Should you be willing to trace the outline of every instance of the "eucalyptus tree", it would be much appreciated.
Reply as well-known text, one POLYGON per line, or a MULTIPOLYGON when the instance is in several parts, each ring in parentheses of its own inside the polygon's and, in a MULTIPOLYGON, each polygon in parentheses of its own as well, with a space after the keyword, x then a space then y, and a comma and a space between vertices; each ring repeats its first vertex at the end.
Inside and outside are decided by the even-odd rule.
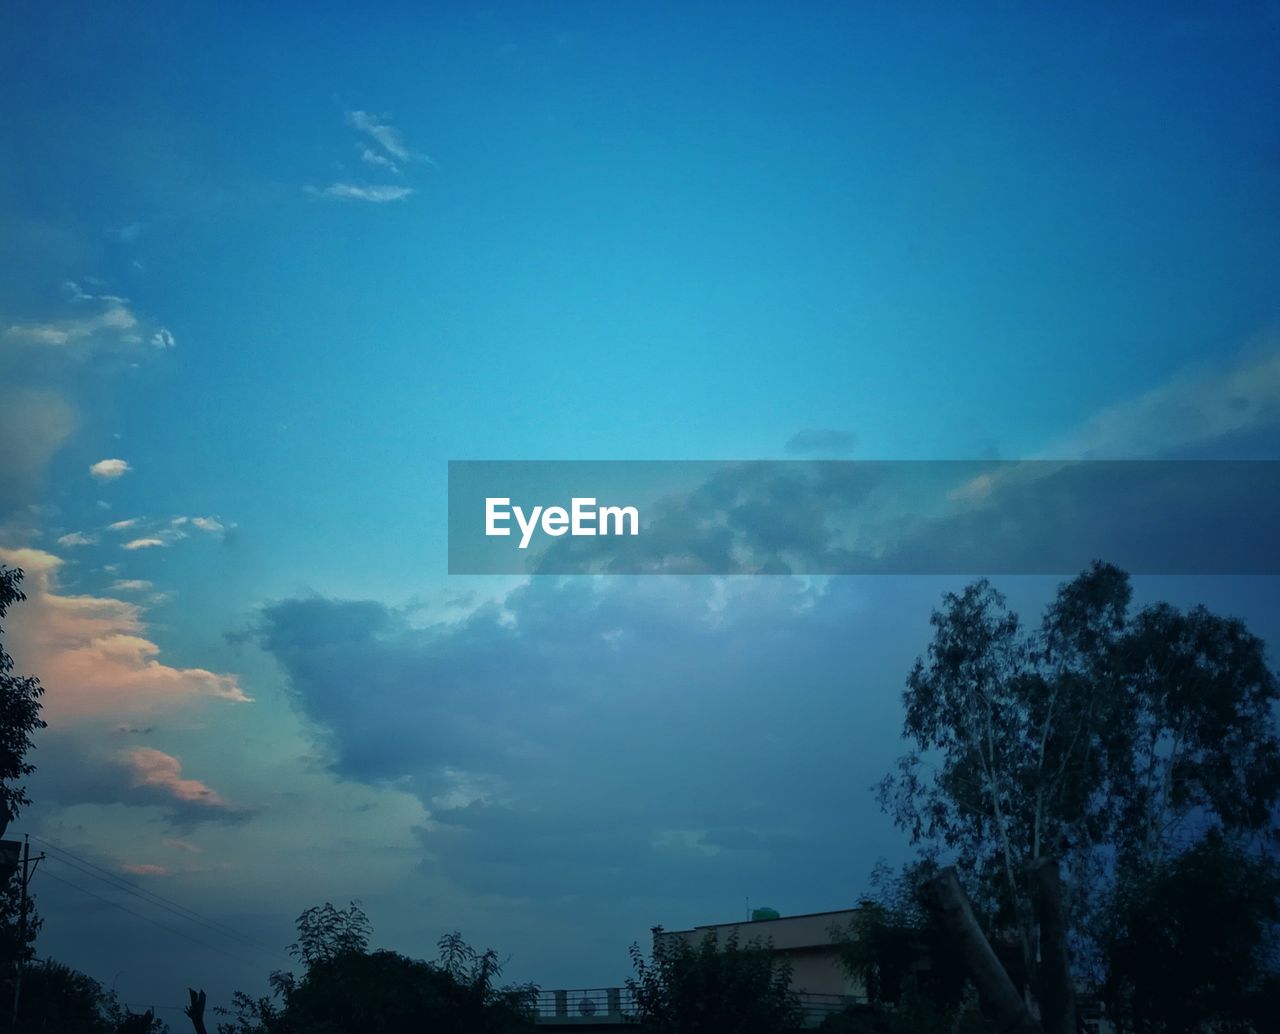
POLYGON ((1037 626, 1027 629, 993 585, 983 579, 947 596, 932 616, 933 640, 906 680, 903 736, 912 746, 878 788, 880 803, 919 848, 922 860, 956 863, 988 925, 1015 938, 1031 995, 1035 988, 1037 928, 1032 873, 1041 858, 1060 860, 1079 960, 1096 960, 1096 917, 1120 884, 1167 863, 1212 832, 1265 851, 1275 838, 1274 810, 1280 794, 1280 753, 1275 710, 1280 688, 1267 662, 1264 643, 1239 620, 1213 614, 1200 605, 1184 611, 1164 603, 1134 609, 1129 576, 1111 564, 1097 563, 1059 588, 1037 626))

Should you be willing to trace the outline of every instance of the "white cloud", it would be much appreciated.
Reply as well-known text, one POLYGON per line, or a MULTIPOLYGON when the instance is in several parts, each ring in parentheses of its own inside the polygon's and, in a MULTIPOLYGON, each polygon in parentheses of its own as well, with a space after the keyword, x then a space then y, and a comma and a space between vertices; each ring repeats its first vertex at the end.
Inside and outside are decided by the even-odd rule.
POLYGON ((1100 410, 1074 433, 1053 444, 1046 457, 1097 459, 1149 457, 1255 430, 1280 422, 1280 339, 1264 340, 1229 363, 1192 369, 1131 399, 1100 410))
POLYGON ((358 131, 367 135, 392 158, 402 162, 421 161, 431 161, 424 155, 419 155, 410 150, 395 127, 376 116, 371 115, 361 110, 348 112, 347 123, 358 131))
POLYGON ((4 335, 7 339, 27 344, 50 346, 59 346, 67 344, 72 338, 72 331, 64 327, 46 324, 16 324, 7 328, 4 335))
MULTIPOLYGON (((361 161, 365 164, 397 176, 401 175, 403 167, 410 164, 436 165, 429 156, 413 150, 405 143, 399 131, 384 118, 361 110, 353 110, 346 113, 347 124, 369 141, 372 147, 362 141, 357 144, 361 161)), ((337 181, 322 187, 308 186, 304 190, 313 196, 332 199, 385 203, 404 200, 415 192, 413 188, 389 184, 371 184, 337 181)))
POLYGON ((21 344, 51 347, 65 346, 91 338, 103 332, 110 332, 120 340, 128 342, 134 335, 126 334, 138 325, 138 318, 127 305, 127 300, 114 296, 95 296, 84 293, 76 284, 68 281, 67 288, 73 292, 72 301, 97 301, 103 304, 102 311, 92 316, 75 317, 49 322, 15 323, 6 328, 3 335, 5 339, 21 344))
POLYGON ((179 515, 164 521, 158 521, 139 518, 129 518, 107 525, 107 530, 117 533, 132 532, 138 536, 123 544, 123 548, 129 550, 166 547, 190 537, 191 529, 211 535, 220 536, 226 533, 228 525, 213 516, 195 516, 179 515))
POLYGON ((153 586, 150 581, 138 579, 125 579, 115 581, 112 586, 112 590, 133 592, 134 591, 147 591, 153 586))
POLYGON ((137 314, 126 297, 108 293, 97 293, 96 281, 86 278, 89 288, 69 279, 62 284, 67 303, 67 313, 59 318, 23 320, 0 326, 0 347, 33 348, 62 355, 73 361, 83 360, 95 352, 105 350, 132 352, 149 342, 159 351, 174 347, 174 336, 168 329, 137 314))
POLYGON ((132 469, 124 459, 110 458, 98 461, 90 466, 89 471, 92 476, 100 480, 113 480, 119 478, 132 469))
POLYGON ((172 527, 184 527, 188 525, 199 531, 207 531, 211 535, 221 535, 228 528, 215 517, 175 517, 169 522, 172 527))
POLYGON ((399 174, 400 170, 398 165, 393 161, 384 155, 376 152, 365 146, 360 153, 361 160, 368 164, 378 167, 385 168, 395 174, 399 174))
POLYGON ((308 191, 322 197, 345 200, 356 200, 377 203, 384 203, 402 200, 415 192, 413 188, 391 185, 361 185, 346 183, 334 183, 321 189, 308 187, 308 191))
POLYGON ((96 544, 97 540, 96 536, 80 532, 75 532, 63 535, 56 540, 58 544, 65 547, 86 546, 96 544))

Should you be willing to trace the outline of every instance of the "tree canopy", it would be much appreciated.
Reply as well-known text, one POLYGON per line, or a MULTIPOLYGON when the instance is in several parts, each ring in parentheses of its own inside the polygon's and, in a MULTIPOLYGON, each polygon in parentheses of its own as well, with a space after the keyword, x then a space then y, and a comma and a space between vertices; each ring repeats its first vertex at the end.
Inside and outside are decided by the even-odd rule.
POLYGON ((280 971, 271 975, 272 996, 255 998, 237 991, 229 1019, 218 1025, 219 1034, 503 1034, 531 1028, 530 1008, 536 989, 531 986, 497 987, 502 968, 494 951, 476 952, 455 932, 440 938, 438 961, 424 961, 386 950, 369 951, 370 923, 358 904, 353 901, 345 910, 328 903, 305 911, 297 919, 298 938, 289 951, 305 967, 301 976, 280 971))
MULTIPOLYGON (((0 628, 0 832, 30 801, 20 780, 36 770, 25 758, 33 745, 32 734, 47 724, 40 718, 42 687, 38 678, 14 674, 14 660, 3 646, 3 628, 0 628)), ((0 565, 0 618, 5 617, 11 605, 26 599, 20 587, 24 571, 0 565)))
POLYGON ((1152 874, 1180 872, 1178 859, 1213 835, 1264 864, 1275 850, 1275 807, 1280 797, 1280 750, 1275 713, 1280 687, 1267 662, 1264 644, 1237 619, 1213 614, 1201 605, 1183 611, 1162 602, 1134 610, 1129 577, 1114 566, 1098 562, 1059 589, 1036 628, 1027 629, 986 579, 944 597, 943 607, 932 615, 933 640, 907 678, 903 734, 913 747, 878 787, 881 804, 910 835, 925 861, 954 861, 990 928, 1015 937, 1030 998, 1036 993, 1036 922, 1031 872, 1043 857, 1061 860, 1079 964, 1100 970, 1119 957, 1104 955, 1100 921, 1121 894, 1151 884, 1152 874))
POLYGON ((730 1030, 741 1034, 776 1034, 796 1028, 800 1019, 799 999, 790 989, 791 968, 786 961, 775 956, 767 943, 752 941, 742 945, 735 931, 722 941, 710 930, 696 946, 678 937, 657 940, 648 960, 635 943, 629 949, 636 974, 625 982, 634 999, 638 1021, 652 1034, 714 1034, 730 1030))

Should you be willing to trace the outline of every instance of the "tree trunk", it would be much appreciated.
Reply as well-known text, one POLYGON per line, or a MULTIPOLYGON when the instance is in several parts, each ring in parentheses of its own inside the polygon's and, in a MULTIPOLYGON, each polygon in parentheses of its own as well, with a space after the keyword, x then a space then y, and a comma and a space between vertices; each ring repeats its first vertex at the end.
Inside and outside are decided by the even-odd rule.
POLYGON ((1076 1034, 1077 1028, 1074 986, 1071 974, 1066 925, 1062 902, 1059 866, 1056 858, 1044 858, 1034 872, 1040 911, 1041 999, 1041 1020, 1045 1034, 1076 1034))
POLYGON ((929 902, 955 950, 964 963, 982 999, 989 1008, 998 1031, 1002 1034, 1044 1034, 1028 1010, 1021 996, 984 935, 973 913, 970 902, 958 879, 953 866, 944 869, 926 885, 929 902))
POLYGON ((190 1005, 183 1010, 193 1024, 195 1034, 207 1034, 207 1029, 204 1022, 204 1015, 206 1004, 206 993, 202 990, 198 992, 189 988, 190 1005))

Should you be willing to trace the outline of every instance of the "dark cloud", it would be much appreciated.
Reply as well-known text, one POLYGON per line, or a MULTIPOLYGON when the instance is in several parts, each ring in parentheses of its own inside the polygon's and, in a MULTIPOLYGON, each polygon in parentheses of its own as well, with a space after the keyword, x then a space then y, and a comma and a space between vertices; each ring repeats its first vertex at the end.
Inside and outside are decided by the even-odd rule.
POLYGON ((896 845, 867 788, 884 773, 896 752, 901 680, 924 639, 936 583, 846 583, 819 590, 790 578, 721 584, 704 579, 536 579, 510 595, 504 607, 484 607, 458 623, 426 630, 410 628, 396 610, 375 604, 316 599, 275 604, 262 612, 258 640, 285 666, 298 708, 321 730, 333 768, 347 778, 411 788, 433 815, 421 838, 427 856, 457 883, 474 892, 543 900, 563 894, 717 896, 725 879, 751 888, 788 883, 807 871, 818 883, 797 885, 797 904, 841 904, 847 871, 861 872, 896 845), (829 838, 839 844, 840 869, 813 856, 829 838))
POLYGON ((894 573, 904 571, 1005 574, 1057 572, 1065 575, 1085 567, 1092 559, 1105 558, 1129 571, 1148 574, 1280 574, 1280 547, 1271 531, 1280 521, 1280 462, 1244 463, 1231 461, 1119 462, 1010 464, 996 469, 988 494, 939 517, 908 524, 889 552, 861 569, 894 573))
MULTIPOLYGON (((694 489, 664 494, 644 510, 638 536, 554 538, 535 561, 534 570, 542 574, 602 573, 927 574, 1070 574, 1102 556, 1132 572, 1150 574, 1280 574, 1280 545, 1269 531, 1280 522, 1280 461, 1200 460, 1142 461, 768 462, 709 465, 705 480, 694 489)), ((504 539, 486 539, 484 548, 507 563, 522 563, 504 539)))
POLYGON ((644 514, 642 532, 633 538, 558 538, 539 558, 536 569, 541 573, 779 574, 838 571, 856 564, 856 558, 840 540, 840 527, 831 518, 863 508, 884 481, 885 465, 815 461, 779 463, 762 461, 706 465, 706 478, 693 490, 662 495, 644 514))
POLYGON ((852 432, 835 429, 805 429, 794 434, 785 444, 786 451, 792 455, 805 456, 847 456, 853 452, 857 437, 852 432))
MULTIPOLYGON (((791 913, 846 907, 863 891, 876 858, 904 859, 908 842, 877 809, 871 789, 901 752, 901 693, 906 673, 929 639, 929 616, 944 590, 960 588, 963 578, 836 578, 817 588, 795 578, 541 578, 453 624, 412 628, 406 612, 378 602, 313 598, 277 603, 262 611, 255 636, 285 668, 296 706, 323 739, 328 766, 345 779, 410 791, 431 814, 417 834, 423 867, 457 888, 457 901, 493 903, 493 938, 546 980, 618 979, 626 944, 655 922, 674 927, 732 918, 747 896, 791 913)), ((1228 584, 1168 578, 1160 587, 1161 597, 1272 614, 1261 634, 1275 631, 1275 585, 1247 577, 1228 584)), ((1034 621, 1057 579, 1016 577, 1000 583, 1014 607, 1034 621)))

